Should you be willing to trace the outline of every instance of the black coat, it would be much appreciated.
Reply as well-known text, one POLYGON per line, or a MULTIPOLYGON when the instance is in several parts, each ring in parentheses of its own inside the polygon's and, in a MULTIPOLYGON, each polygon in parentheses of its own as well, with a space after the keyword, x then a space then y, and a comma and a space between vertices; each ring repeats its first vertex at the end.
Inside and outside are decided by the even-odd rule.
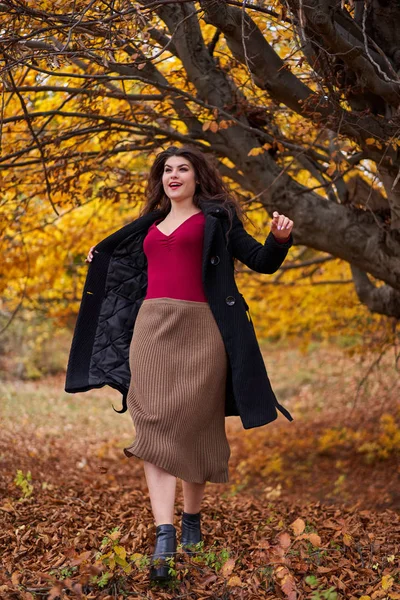
MULTIPOLYGON (((163 214, 159 209, 136 219, 97 244, 92 262, 90 263, 72 343, 67 371, 65 391, 72 393, 81 392, 108 385, 120 391, 123 397, 123 412, 127 411, 126 398, 130 382, 129 351, 135 320, 147 290, 147 260, 143 250, 143 241, 151 224, 163 214)), ((201 202, 200 207, 206 216, 202 264, 202 280, 206 297, 223 339, 228 357, 228 368, 226 384, 225 416, 240 415, 244 429, 260 426, 277 419, 276 407, 291 421, 291 415, 278 402, 271 387, 245 299, 238 290, 234 276, 233 256, 258 273, 274 273, 283 262, 292 243, 292 236, 287 243, 278 243, 271 232, 263 245, 247 233, 236 213, 227 246, 225 235, 229 222, 227 212, 218 204, 201 202)))

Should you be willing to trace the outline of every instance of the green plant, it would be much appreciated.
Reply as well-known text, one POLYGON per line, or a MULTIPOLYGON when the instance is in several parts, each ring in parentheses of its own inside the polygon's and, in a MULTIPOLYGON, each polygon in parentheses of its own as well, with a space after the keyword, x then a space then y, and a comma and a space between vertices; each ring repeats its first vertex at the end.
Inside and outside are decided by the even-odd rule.
POLYGON ((109 572, 101 573, 101 577, 96 575, 91 578, 91 583, 93 583, 97 585, 97 586, 101 588, 106 586, 111 578, 113 577, 113 574, 109 572))
POLYGON ((318 589, 313 590, 309 600, 337 600, 337 593, 334 587, 330 587, 329 589, 323 590, 322 588, 322 584, 319 584, 317 576, 311 575, 305 578, 306 583, 311 587, 318 589))
POLYGON ((64 579, 72 577, 77 570, 78 570, 78 566, 73 566, 71 567, 66 567, 59 569, 53 569, 48 573, 51 575, 55 575, 59 579, 64 579))
MULTIPOLYGON (((228 550, 223 549, 219 552, 213 551, 214 543, 209 551, 202 554, 197 558, 197 562, 201 561, 208 566, 214 569, 218 572, 229 558, 230 554, 228 550)), ((199 544, 203 544, 200 541, 199 544)))
POLYGON ((126 574, 130 573, 132 569, 131 565, 126 561, 126 549, 118 543, 121 533, 118 527, 114 527, 103 539, 101 545, 101 550, 96 555, 96 559, 105 565, 113 572, 117 565, 121 567, 126 574))
POLYGON ((28 471, 25 476, 21 470, 17 470, 17 473, 14 479, 14 482, 17 487, 20 487, 24 498, 30 497, 33 492, 33 486, 30 482, 32 479, 31 473, 32 472, 28 471))

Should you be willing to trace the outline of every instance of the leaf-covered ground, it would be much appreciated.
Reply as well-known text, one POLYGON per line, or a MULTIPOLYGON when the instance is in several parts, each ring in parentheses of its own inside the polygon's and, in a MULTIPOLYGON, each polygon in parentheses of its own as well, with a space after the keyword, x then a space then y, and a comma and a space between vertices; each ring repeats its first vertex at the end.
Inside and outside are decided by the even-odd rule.
MULTIPOLYGON (((400 545, 399 490, 398 486, 400 433, 395 394, 395 371, 391 372, 389 362, 379 376, 370 380, 368 390, 355 398, 362 371, 340 353, 320 350, 307 356, 307 369, 302 354, 285 354, 293 374, 289 380, 277 353, 267 358, 275 365, 274 386, 297 419, 292 424, 280 419, 271 426, 244 431, 238 418, 227 419, 227 431, 232 450, 229 484, 208 484, 203 505, 204 546, 190 562, 178 549, 172 582, 168 587, 149 585, 147 560, 153 552, 155 529, 141 461, 125 457, 121 449, 133 441, 131 417, 113 412, 109 400, 119 409, 118 395, 101 390, 78 396, 64 394, 62 377, 36 383, 9 381, 2 386, 0 452, 0 597, 8 600, 73 598, 102 599, 158 598, 229 599, 277 598, 322 600, 349 599, 400 599, 399 549, 400 545), (374 386, 380 386, 379 402, 374 386)), ((178 484, 175 522, 179 535, 183 492, 178 484)))

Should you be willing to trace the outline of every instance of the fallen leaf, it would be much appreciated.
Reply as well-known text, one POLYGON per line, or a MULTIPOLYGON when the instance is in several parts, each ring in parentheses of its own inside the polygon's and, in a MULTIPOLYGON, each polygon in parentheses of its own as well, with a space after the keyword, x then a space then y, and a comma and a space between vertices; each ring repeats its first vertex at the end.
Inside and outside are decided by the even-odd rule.
POLYGON ((304 532, 305 528, 305 523, 303 519, 299 518, 297 518, 291 525, 291 526, 293 529, 294 533, 296 536, 300 535, 304 532))
POLYGON ((393 586, 394 580, 392 576, 390 575, 384 575, 382 578, 381 585, 383 590, 387 591, 388 590, 393 586))
POLYGON ((319 535, 314 533, 310 533, 312 534, 309 534, 308 538, 312 545, 316 547, 320 547, 322 544, 321 539, 319 535))
POLYGON ((14 571, 11 576, 11 582, 14 584, 12 585, 17 585, 20 583, 21 573, 17 571, 14 571))
POLYGON ((242 583, 241 579, 237 576, 233 576, 228 580, 227 585, 231 587, 238 586, 242 586, 242 583))
POLYGON ((228 577, 232 572, 234 568, 235 564, 235 560, 231 558, 224 563, 224 564, 221 570, 221 572, 224 577, 228 577))
POLYGON ((285 532, 283 532, 283 533, 279 535, 278 539, 281 547, 286 549, 290 547, 291 541, 289 534, 285 532))
POLYGON ((125 560, 126 558, 126 551, 124 547, 116 545, 113 549, 114 549, 115 554, 117 554, 121 559, 125 560))

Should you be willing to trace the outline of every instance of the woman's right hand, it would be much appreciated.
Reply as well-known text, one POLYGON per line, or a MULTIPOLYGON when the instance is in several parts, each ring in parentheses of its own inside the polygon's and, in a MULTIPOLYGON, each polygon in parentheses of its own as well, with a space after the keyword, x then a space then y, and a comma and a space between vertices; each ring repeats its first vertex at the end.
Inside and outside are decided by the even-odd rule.
POLYGON ((85 260, 85 262, 92 262, 93 257, 93 253, 95 246, 94 246, 92 247, 91 247, 87 256, 85 260))

